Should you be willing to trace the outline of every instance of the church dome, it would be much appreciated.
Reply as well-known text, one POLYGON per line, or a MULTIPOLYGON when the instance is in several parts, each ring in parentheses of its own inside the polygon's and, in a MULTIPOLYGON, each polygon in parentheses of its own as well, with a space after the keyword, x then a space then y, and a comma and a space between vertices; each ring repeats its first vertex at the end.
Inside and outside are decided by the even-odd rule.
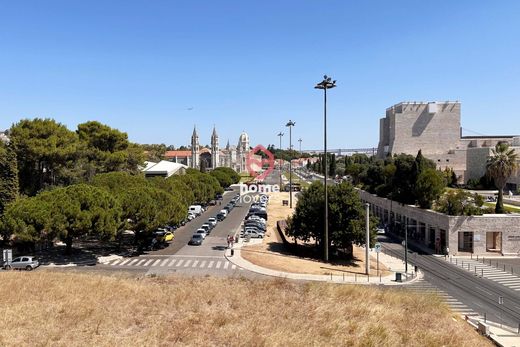
POLYGON ((249 137, 247 133, 246 132, 242 132, 239 138, 239 143, 248 143, 249 141, 249 137))

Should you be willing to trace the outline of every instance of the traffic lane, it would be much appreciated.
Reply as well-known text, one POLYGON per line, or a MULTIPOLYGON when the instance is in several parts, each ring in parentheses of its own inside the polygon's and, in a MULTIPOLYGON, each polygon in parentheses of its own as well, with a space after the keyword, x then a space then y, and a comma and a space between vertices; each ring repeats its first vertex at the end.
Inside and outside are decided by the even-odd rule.
POLYGON ((204 256, 223 256, 227 246, 227 236, 236 232, 240 227, 243 220, 247 214, 251 203, 239 202, 223 221, 219 222, 211 232, 205 239, 202 244, 198 246, 190 245, 186 245, 179 250, 176 254, 179 255, 204 256))
MULTIPOLYGON (((418 266, 420 270, 424 273, 425 280, 429 282, 439 289, 444 291, 460 302, 464 304, 472 310, 482 315, 486 314, 488 320, 509 325, 510 326, 516 326, 520 320, 520 308, 513 304, 519 302, 518 293, 489 280, 477 277, 447 263, 443 260, 431 255, 419 255, 416 253, 408 254, 408 261, 413 264, 418 266), (498 305, 498 299, 501 295, 504 299, 504 305, 498 305), (505 308, 505 303, 510 306, 505 308)), ((384 243, 384 247, 393 251, 392 255, 404 259, 404 248, 399 244, 394 242, 384 243)))
POLYGON ((220 205, 211 206, 201 215, 176 230, 174 239, 166 248, 151 252, 148 254, 168 255, 172 255, 178 252, 186 245, 187 245, 193 234, 210 218, 215 216, 237 193, 237 191, 226 191, 223 197, 222 204, 220 205))

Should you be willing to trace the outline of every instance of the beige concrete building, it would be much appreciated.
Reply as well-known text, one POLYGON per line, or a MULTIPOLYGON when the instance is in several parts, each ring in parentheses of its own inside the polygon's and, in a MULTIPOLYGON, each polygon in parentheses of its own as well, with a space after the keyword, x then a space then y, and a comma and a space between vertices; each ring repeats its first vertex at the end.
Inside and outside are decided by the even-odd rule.
POLYGON ((434 253, 455 255, 468 254, 491 255, 520 255, 520 214, 490 214, 479 216, 450 216, 430 210, 426 210, 410 205, 406 205, 362 191, 358 190, 361 200, 370 204, 371 213, 378 217, 380 221, 389 227, 395 232, 404 235, 404 230, 407 229, 409 238, 431 249, 434 253))
MULTIPOLYGON (((520 155, 520 136, 461 136, 461 105, 459 101, 453 102, 447 101, 445 102, 402 102, 387 109, 385 117, 380 119, 380 135, 377 154, 378 158, 384 158, 389 155, 404 153, 414 155, 421 149, 424 156, 434 161, 439 169, 452 168, 461 183, 466 183, 470 178, 478 179, 485 174, 485 166, 487 158, 491 153, 491 149, 499 142, 505 142, 511 145, 520 155)), ((520 177, 515 175, 510 181, 508 189, 516 190, 520 181, 520 177)))

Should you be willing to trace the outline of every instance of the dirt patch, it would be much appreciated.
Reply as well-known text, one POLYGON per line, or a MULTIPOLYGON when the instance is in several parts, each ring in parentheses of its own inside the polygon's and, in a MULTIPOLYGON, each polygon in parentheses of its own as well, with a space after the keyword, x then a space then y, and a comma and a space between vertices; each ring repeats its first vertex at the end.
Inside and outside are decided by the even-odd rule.
MULTIPOLYGON (((268 214, 267 231, 262 244, 242 247, 241 254, 243 258, 256 265, 274 270, 297 273, 316 274, 332 274, 365 273, 364 248, 353 246, 354 259, 351 262, 346 260, 335 263, 326 263, 317 259, 297 257, 289 252, 285 247, 276 229, 276 221, 285 219, 292 214, 292 210, 287 206, 283 206, 282 200, 289 200, 289 192, 281 192, 277 193, 269 193, 270 198, 268 208, 268 214)), ((377 268, 376 259, 371 256, 371 275, 377 275, 377 268)), ((380 274, 383 276, 392 274, 382 263, 379 264, 380 274)), ((297 198, 293 195, 293 206, 296 205, 297 198)), ((288 241, 292 241, 289 237, 288 241)), ((300 245, 304 244, 299 242, 300 245)))

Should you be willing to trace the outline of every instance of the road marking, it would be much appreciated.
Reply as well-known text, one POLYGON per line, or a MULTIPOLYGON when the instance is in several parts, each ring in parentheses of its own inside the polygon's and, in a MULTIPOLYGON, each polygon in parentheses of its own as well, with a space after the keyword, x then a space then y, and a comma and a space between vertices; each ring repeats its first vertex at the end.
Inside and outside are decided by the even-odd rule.
POLYGON ((167 259, 163 260, 164 261, 160 264, 161 268, 163 266, 165 266, 165 265, 168 261, 170 259, 167 259))
POLYGON ((199 267, 201 268, 205 267, 206 263, 206 262, 207 261, 203 260, 200 265, 199 267))
POLYGON ((131 261, 131 259, 127 259, 125 260, 118 265, 122 265, 120 266, 124 265, 130 261, 131 261))
POLYGON ((110 265, 118 265, 121 261, 121 259, 117 259, 113 261, 110 265))
POLYGON ((198 265, 199 261, 200 260, 195 260, 192 265, 193 269, 194 268, 198 265))
POLYGON ((192 260, 190 259, 189 259, 185 262, 184 267, 189 267, 190 263, 191 265, 192 260))
POLYGON ((158 259, 151 265, 153 266, 155 266, 162 260, 158 259))
POLYGON ((180 259, 176 266, 179 267, 183 264, 184 260, 185 259, 181 259, 181 261, 180 259))
POLYGON ((229 266, 229 261, 226 261, 224 264, 224 269, 227 269, 229 266))
POLYGON ((214 263, 214 261, 210 261, 208 267, 208 268, 212 268, 214 263))
POLYGON ((219 269, 221 265, 221 261, 218 261, 216 265, 216 269, 219 269))
POLYGON ((234 264, 232 264, 231 269, 234 270, 236 269, 236 265, 234 264))
POLYGON ((152 259, 148 260, 145 264, 144 262, 143 266, 147 266, 154 261, 152 260, 154 259, 152 259))
POLYGON ((170 262, 167 266, 169 267, 174 265, 177 260, 178 259, 174 259, 170 261, 170 262))
POLYGON ((136 258, 136 259, 131 260, 129 264, 127 265, 131 266, 129 265, 134 265, 135 263, 139 261, 140 260, 136 258))
POLYGON ((134 265, 136 266, 140 266, 142 263, 146 262, 146 259, 143 259, 139 261, 134 265))

